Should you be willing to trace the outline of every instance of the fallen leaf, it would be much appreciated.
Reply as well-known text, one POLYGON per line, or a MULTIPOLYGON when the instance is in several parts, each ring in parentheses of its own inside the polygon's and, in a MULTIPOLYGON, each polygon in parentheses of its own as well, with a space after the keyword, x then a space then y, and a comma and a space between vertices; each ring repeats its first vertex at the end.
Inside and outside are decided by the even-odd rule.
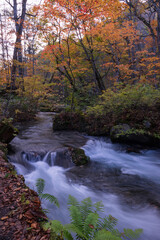
POLYGON ((39 225, 35 222, 36 223, 32 223, 31 226, 31 227, 36 229, 38 226, 39 225))
POLYGON ((8 216, 5 216, 1 218, 1 220, 5 220, 8 219, 8 216))

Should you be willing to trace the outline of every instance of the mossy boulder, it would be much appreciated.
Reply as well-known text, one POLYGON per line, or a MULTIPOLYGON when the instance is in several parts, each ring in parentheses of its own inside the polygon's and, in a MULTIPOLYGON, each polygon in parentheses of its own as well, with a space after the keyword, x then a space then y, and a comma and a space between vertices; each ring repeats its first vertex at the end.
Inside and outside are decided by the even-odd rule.
POLYGON ((90 160, 90 158, 86 156, 84 150, 77 148, 71 147, 63 148, 57 149, 54 161, 54 165, 63 167, 64 168, 69 168, 75 166, 79 166, 87 164, 90 160))
POLYGON ((18 132, 18 131, 12 124, 10 119, 5 119, 1 121, 0 124, 0 141, 7 144, 12 141, 12 140, 16 135, 18 132))
POLYGON ((70 154, 71 152, 72 162, 77 166, 84 165, 88 163, 90 160, 90 158, 86 156, 84 151, 83 149, 75 148, 69 148, 70 154))
POLYGON ((113 126, 110 131, 110 137, 113 142, 118 140, 121 136, 123 136, 131 129, 129 125, 127 124, 118 124, 120 125, 113 126))
POLYGON ((130 126, 126 124, 119 124, 121 125, 117 125, 111 128, 110 135, 112 142, 122 143, 129 144, 140 144, 140 145, 160 147, 160 136, 158 136, 154 135, 147 131, 143 129, 138 129, 130 128, 130 126))

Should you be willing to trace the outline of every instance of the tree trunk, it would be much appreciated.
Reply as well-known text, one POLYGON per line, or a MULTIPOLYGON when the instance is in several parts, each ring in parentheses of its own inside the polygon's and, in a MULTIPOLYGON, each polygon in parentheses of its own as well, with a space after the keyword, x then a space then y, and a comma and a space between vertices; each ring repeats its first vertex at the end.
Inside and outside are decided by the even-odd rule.
POLYGON ((157 12, 157 40, 158 52, 159 57, 160 55, 160 2, 158 3, 157 12))
MULTIPOLYGON (((20 22, 18 23, 17 5, 17 0, 15 0, 13 1, 14 5, 13 7, 14 13, 14 18, 16 30, 16 39, 14 48, 13 59, 11 74, 11 89, 14 90, 17 88, 16 85, 16 75, 17 65, 17 61, 20 63, 19 68, 19 76, 21 79, 21 84, 23 81, 23 77, 22 60, 23 62, 22 55, 22 51, 21 38, 23 30, 23 26, 25 18, 26 10, 26 6, 27 0, 23 0, 22 3, 22 13, 20 18, 20 22)), ((22 89, 24 89, 24 86, 21 86, 22 89)))
POLYGON ((3 25, 1 15, 0 13, 0 23, 1 27, 0 25, 1 33, 1 39, 2 53, 3 64, 3 68, 7 67, 5 65, 5 52, 4 41, 4 37, 3 30, 4 32, 3 27, 3 25))

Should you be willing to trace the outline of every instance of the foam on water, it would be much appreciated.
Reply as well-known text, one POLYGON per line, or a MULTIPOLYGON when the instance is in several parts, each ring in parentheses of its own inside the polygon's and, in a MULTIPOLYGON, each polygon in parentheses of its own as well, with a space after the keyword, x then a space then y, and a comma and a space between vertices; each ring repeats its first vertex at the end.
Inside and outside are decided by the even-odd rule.
POLYGON ((48 217, 51 219, 55 219, 59 220, 63 223, 67 223, 69 219, 69 213, 67 209, 67 202, 69 194, 75 197, 80 200, 90 196, 93 202, 102 201, 104 205, 106 215, 111 214, 119 220, 118 224, 118 228, 122 230, 124 228, 133 228, 131 229, 139 228, 143 228, 144 233, 141 239, 145 240, 149 240, 153 239, 155 240, 159 240, 160 218, 159 214, 156 210, 149 207, 140 208, 132 210, 127 207, 120 204, 118 196, 112 194, 99 192, 94 192, 85 186, 73 183, 68 181, 65 175, 66 170, 61 167, 55 166, 49 166, 45 161, 41 161, 32 163, 36 169, 30 173, 26 174, 24 167, 21 168, 19 164, 15 164, 18 172, 24 175, 25 179, 27 185, 36 191, 35 183, 38 178, 43 178, 45 181, 45 186, 44 193, 48 193, 52 194, 57 197, 60 204, 60 208, 59 209, 51 204, 47 201, 43 201, 43 207, 49 210, 48 217))
POLYGON ((130 154, 122 151, 118 151, 114 146, 113 144, 100 140, 90 139, 87 143, 83 148, 86 154, 87 155, 94 161, 102 163, 105 165, 111 165, 120 168, 123 173, 133 174, 146 177, 147 178, 157 182, 160 183, 160 151, 147 151, 140 153, 142 154, 130 153, 130 154))

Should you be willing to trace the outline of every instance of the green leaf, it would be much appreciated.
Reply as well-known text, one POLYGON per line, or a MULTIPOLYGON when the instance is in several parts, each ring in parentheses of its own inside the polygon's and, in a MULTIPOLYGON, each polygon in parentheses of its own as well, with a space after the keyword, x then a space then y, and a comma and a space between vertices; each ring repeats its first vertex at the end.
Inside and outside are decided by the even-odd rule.
POLYGON ((103 230, 98 231, 95 236, 95 239, 93 240, 123 240, 121 238, 114 235, 110 232, 105 230, 106 229, 101 229, 103 230))
POLYGON ((96 202, 94 205, 94 206, 96 210, 96 212, 104 212, 104 206, 102 202, 103 201, 98 201, 100 202, 96 202))
POLYGON ((38 195, 43 199, 48 200, 52 203, 53 203, 58 207, 59 207, 59 203, 57 199, 57 198, 50 194, 46 193, 42 193, 38 195))
POLYGON ((71 221, 73 225, 74 225, 80 229, 82 229, 83 224, 82 223, 82 218, 80 210, 79 211, 78 207, 74 206, 70 206, 69 210, 70 210, 71 221))
POLYGON ((126 237, 129 237, 131 239, 135 239, 139 238, 140 234, 144 231, 142 229, 138 229, 134 230, 130 229, 124 229, 124 233, 126 237))
POLYGON ((96 213, 90 213, 87 217, 84 223, 83 231, 85 235, 85 236, 89 237, 91 233, 91 232, 95 232, 95 230, 99 217, 100 216, 96 213))
POLYGON ((40 178, 38 178, 36 182, 36 186, 38 195, 42 194, 44 190, 45 184, 45 183, 44 179, 40 178))
POLYGON ((75 206, 79 206, 79 201, 78 203, 77 199, 70 195, 69 194, 68 201, 68 205, 70 206, 71 205, 75 206))
POLYGON ((82 229, 81 229, 73 224, 66 224, 65 227, 68 231, 78 234, 76 235, 81 239, 82 238, 83 239, 87 239, 85 240, 89 239, 83 234, 82 229))
POLYGON ((82 201, 81 202, 80 209, 83 222, 84 220, 85 222, 85 220, 88 215, 88 214, 92 212, 92 208, 93 208, 91 199, 89 198, 87 198, 82 201))

